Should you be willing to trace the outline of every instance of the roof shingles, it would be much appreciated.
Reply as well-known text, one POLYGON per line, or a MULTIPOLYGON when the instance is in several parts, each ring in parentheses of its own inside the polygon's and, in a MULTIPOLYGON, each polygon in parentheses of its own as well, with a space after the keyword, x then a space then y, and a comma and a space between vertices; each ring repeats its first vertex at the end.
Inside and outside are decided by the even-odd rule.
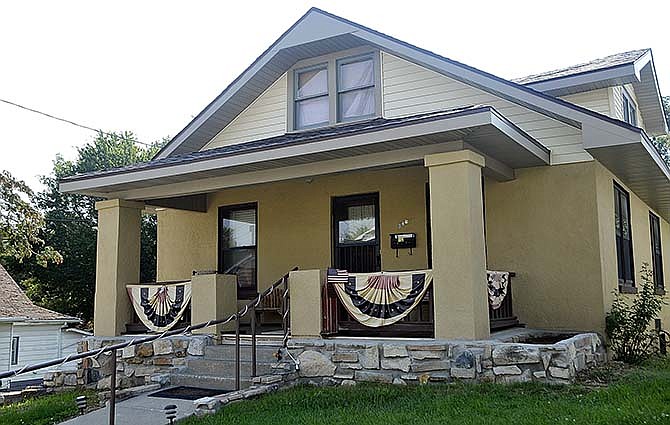
POLYGON ((512 79, 513 82, 524 85, 536 83, 543 81, 575 75, 623 65, 633 63, 650 50, 648 49, 642 49, 619 53, 568 67, 526 76, 520 78, 512 79))
POLYGON ((16 319, 16 321, 29 320, 61 320, 71 322, 79 320, 36 305, 30 300, 2 265, 0 265, 0 319, 16 319))

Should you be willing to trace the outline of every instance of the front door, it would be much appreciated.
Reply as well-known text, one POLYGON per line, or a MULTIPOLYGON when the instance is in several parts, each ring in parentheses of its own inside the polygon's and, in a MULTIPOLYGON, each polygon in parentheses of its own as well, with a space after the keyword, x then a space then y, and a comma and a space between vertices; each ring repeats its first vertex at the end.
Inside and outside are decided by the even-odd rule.
POLYGON ((379 193, 368 194, 333 198, 332 210, 333 220, 333 267, 346 270, 352 273, 365 273, 381 271, 381 265, 379 233, 379 193))

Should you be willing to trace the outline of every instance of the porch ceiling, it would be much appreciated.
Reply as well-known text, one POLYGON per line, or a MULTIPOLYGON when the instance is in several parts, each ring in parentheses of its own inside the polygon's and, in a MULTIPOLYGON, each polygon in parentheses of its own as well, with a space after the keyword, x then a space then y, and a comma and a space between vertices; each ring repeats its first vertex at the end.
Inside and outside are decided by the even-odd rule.
MULTIPOLYGON (((146 199, 166 196, 164 192, 152 194, 148 189, 203 180, 223 179, 222 187, 230 187, 230 181, 235 181, 237 186, 256 183, 252 181, 245 182, 240 176, 261 172, 276 172, 285 178, 291 178, 289 174, 277 172, 292 167, 323 164, 334 160, 372 158, 376 161, 358 161, 358 169, 384 165, 384 157, 389 164, 411 163, 422 159, 425 154, 456 149, 454 142, 461 141, 461 148, 468 147, 485 155, 490 164, 488 172, 509 177, 512 169, 549 164, 549 151, 489 106, 472 107, 393 119, 376 119, 369 121, 298 133, 289 133, 283 136, 209 150, 181 156, 174 156, 129 167, 67 178, 60 182, 60 191, 83 193, 106 197, 123 197, 127 199, 146 199), (406 155, 379 156, 394 152, 406 155)), ((173 196, 197 193, 183 190, 169 194, 173 196)), ((210 190, 201 185, 200 194, 210 190)), ((315 167, 325 173, 328 167, 315 167)))

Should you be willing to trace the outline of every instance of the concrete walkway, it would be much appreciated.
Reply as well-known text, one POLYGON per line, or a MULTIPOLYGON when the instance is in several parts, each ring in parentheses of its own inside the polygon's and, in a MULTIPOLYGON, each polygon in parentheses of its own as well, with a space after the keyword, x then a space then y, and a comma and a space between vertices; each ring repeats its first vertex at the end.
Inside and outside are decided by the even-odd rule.
MULTIPOLYGON (((187 400, 150 397, 150 394, 144 394, 117 403, 116 408, 116 425, 163 425, 167 424, 163 410, 166 405, 173 404, 177 406, 177 420, 192 415, 194 412, 193 401, 187 400)), ((62 423, 62 425, 108 425, 109 412, 108 408, 102 408, 79 417, 74 418, 62 423)))

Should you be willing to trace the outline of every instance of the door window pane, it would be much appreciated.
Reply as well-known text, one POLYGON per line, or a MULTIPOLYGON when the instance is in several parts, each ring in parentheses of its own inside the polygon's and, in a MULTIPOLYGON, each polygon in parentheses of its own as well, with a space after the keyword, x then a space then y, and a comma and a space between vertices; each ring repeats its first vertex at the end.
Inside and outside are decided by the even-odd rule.
POLYGON ((224 215, 222 225, 222 247, 229 248, 256 246, 256 209, 246 209, 241 210, 230 211, 224 215))
POLYGON ((238 206, 220 208, 219 274, 232 274, 237 276, 238 294, 242 298, 255 295, 257 287, 257 274, 256 270, 257 252, 256 242, 257 238, 257 208, 247 206, 238 206))
POLYGON ((237 276, 238 288, 244 292, 244 290, 251 292, 255 291, 256 287, 256 248, 244 248, 242 249, 226 250, 223 254, 223 261, 224 267, 223 274, 233 274, 237 276))
POLYGON ((351 206, 347 208, 347 216, 343 219, 338 220, 338 243, 345 244, 373 242, 376 240, 375 209, 374 205, 360 205, 356 206, 351 206))

